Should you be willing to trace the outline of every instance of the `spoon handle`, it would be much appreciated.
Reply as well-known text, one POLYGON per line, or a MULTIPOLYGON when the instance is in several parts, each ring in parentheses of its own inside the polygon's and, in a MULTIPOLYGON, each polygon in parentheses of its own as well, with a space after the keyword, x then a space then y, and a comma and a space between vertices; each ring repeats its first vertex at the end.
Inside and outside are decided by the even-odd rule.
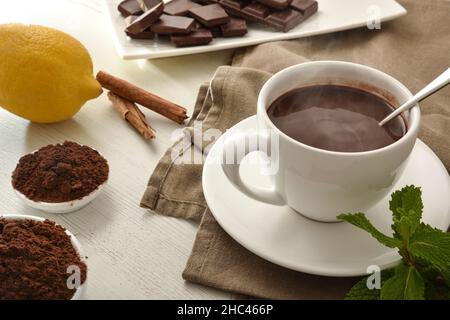
POLYGON ((426 98, 443 87, 450 83, 450 68, 449 68, 430 83, 411 98, 400 107, 398 108, 379 123, 379 126, 383 126, 386 123, 406 110, 407 110, 415 105, 420 101, 426 98))

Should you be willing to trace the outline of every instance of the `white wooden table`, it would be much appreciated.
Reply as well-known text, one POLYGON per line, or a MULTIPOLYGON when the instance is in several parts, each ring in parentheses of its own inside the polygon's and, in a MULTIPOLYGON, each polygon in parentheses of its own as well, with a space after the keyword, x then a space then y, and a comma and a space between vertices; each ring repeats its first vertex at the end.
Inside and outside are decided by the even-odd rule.
MULTIPOLYGON (((197 299, 228 298, 230 294, 184 282, 181 275, 192 247, 197 227, 194 223, 168 217, 161 217, 139 207, 139 203, 148 179, 157 162, 171 142, 171 132, 179 126, 150 111, 145 111, 157 133, 157 140, 148 143, 126 123, 120 117, 104 95, 87 103, 73 119, 62 123, 50 125, 37 125, 0 110, 0 212, 37 215, 54 220, 74 232, 82 244, 84 252, 88 257, 89 276, 87 299, 197 299), (64 215, 47 214, 26 207, 15 195, 12 189, 10 177, 19 157, 44 145, 62 142, 67 139, 97 148, 108 159, 110 166, 110 180, 103 194, 94 202, 80 211, 64 215)), ((191 114, 199 85, 210 79, 218 66, 227 63, 231 55, 230 51, 150 61, 122 61, 116 54, 111 40, 110 27, 104 14, 102 0, 24 0, 20 1, 0 1, 0 22, 22 22, 52 26, 73 35, 85 45, 93 57, 95 72, 102 69, 130 81, 189 109, 191 114)))

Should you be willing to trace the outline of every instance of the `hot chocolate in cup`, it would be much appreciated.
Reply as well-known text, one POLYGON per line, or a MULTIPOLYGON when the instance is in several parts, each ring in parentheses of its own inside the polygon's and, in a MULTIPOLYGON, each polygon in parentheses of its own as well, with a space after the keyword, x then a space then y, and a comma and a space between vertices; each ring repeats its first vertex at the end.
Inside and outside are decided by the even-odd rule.
MULTIPOLYGON (((318 221, 329 222, 339 221, 335 217, 341 213, 365 211, 389 194, 402 173, 417 138, 420 120, 420 112, 418 104, 389 125, 387 135, 379 131, 382 136, 374 138, 376 134, 375 129, 386 130, 373 127, 369 130, 366 126, 373 125, 368 118, 363 121, 354 121, 353 115, 331 110, 317 110, 310 114, 310 122, 295 115, 296 109, 287 119, 291 132, 273 117, 273 110, 267 111, 272 105, 284 97, 303 88, 330 88, 337 91, 333 94, 342 97, 346 94, 338 88, 353 91, 362 96, 376 97, 380 106, 385 103, 387 109, 383 113, 389 112, 388 106, 396 108, 412 96, 411 92, 400 82, 384 72, 359 64, 337 61, 317 61, 304 63, 287 68, 272 76, 264 85, 259 94, 257 105, 258 131, 230 136, 222 146, 223 158, 222 168, 230 181, 243 193, 259 201, 277 205, 287 205, 302 215, 318 221), (277 168, 271 172, 272 186, 268 188, 263 188, 242 180, 239 174, 239 162, 249 153, 255 151, 264 151, 270 159, 270 168, 277 168), (243 145, 246 152, 237 155, 236 163, 229 163, 227 155, 243 145), (329 126, 323 126, 326 143, 315 137, 317 127, 324 123, 329 126), (359 135, 363 143, 358 146, 354 143, 348 143, 346 135, 359 135), (363 127, 354 130, 354 125, 363 123, 363 127), (368 144, 366 140, 375 140, 375 144, 368 144), (343 123, 347 133, 340 131, 343 123), (337 126, 330 129, 330 123, 337 126), (328 121, 322 121, 325 115, 328 121), (297 121, 299 127, 295 128, 297 121)), ((372 120, 376 124, 377 114, 372 120)), ((281 103, 280 110, 286 105, 281 103)))

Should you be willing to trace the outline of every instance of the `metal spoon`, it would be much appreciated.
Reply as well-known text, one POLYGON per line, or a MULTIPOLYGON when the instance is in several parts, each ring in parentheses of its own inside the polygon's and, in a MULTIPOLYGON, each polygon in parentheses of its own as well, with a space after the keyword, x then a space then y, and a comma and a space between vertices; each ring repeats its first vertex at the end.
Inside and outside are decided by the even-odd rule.
POLYGON ((394 111, 379 123, 379 126, 382 126, 395 117, 414 106, 420 101, 426 98, 450 83, 450 68, 449 68, 425 87, 416 94, 401 106, 394 111))

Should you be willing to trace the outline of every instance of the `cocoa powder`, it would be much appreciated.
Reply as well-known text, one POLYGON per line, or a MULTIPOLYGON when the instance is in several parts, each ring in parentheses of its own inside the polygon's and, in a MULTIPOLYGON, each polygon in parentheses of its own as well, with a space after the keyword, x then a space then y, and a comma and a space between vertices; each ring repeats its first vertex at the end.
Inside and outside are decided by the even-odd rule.
POLYGON ((12 175, 12 183, 14 188, 22 193, 28 198, 35 201, 55 203, 80 199, 94 191, 107 180, 109 172, 108 163, 97 151, 89 147, 66 141, 63 144, 51 145, 44 147, 33 153, 23 156, 20 160, 12 175))
POLYGON ((69 266, 79 266, 81 285, 86 279, 87 267, 78 254, 71 243, 71 239, 65 232, 64 228, 48 220, 42 222, 31 220, 8 220, 0 217, 0 300, 21 299, 71 299, 76 289, 69 289, 67 285, 69 266))

